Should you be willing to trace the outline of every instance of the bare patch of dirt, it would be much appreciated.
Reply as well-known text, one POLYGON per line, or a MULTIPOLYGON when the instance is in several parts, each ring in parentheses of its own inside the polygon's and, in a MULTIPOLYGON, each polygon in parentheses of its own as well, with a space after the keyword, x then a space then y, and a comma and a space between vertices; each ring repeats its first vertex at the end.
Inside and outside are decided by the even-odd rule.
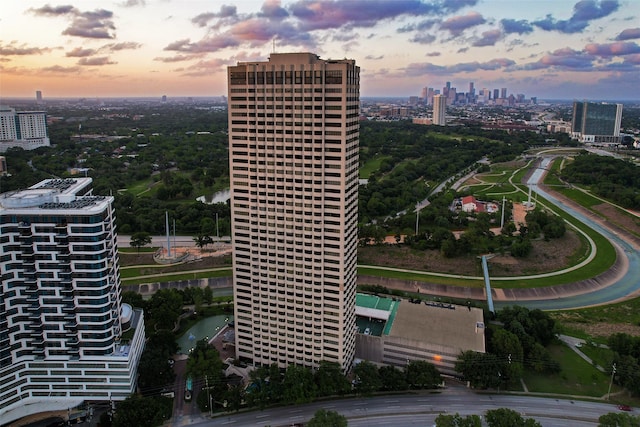
POLYGON ((610 221, 625 229, 635 235, 640 237, 640 219, 629 216, 622 213, 615 207, 607 203, 592 206, 592 209, 606 217, 610 221))
MULTIPOLYGON (((412 249, 403 245, 381 245, 375 246, 359 247, 358 252, 358 264, 375 265, 443 273, 481 276, 482 272, 479 257, 470 255, 462 257, 450 258, 443 257, 438 250, 429 250, 421 251, 412 249)), ((567 266, 571 257, 579 251, 583 249, 579 238, 572 230, 568 230, 563 238, 549 241, 548 242, 541 240, 533 242, 533 249, 530 255, 523 259, 513 257, 509 255, 497 255, 490 259, 491 272, 492 276, 510 276, 534 274, 558 270, 567 266)))
POLYGON ((225 254, 220 256, 214 252, 209 252, 203 251, 199 258, 190 262, 168 266, 161 266, 154 261, 152 253, 143 253, 137 254, 123 253, 119 253, 120 267, 135 266, 143 266, 147 265, 152 266, 145 270, 141 269, 142 274, 166 273, 214 268, 220 267, 231 266, 231 254, 225 254))
POLYGON ((566 326, 574 329, 578 329, 583 331, 589 335, 595 337, 608 337, 615 333, 625 333, 634 336, 640 336, 640 326, 631 324, 609 323, 596 323, 590 324, 566 322, 561 322, 566 326))

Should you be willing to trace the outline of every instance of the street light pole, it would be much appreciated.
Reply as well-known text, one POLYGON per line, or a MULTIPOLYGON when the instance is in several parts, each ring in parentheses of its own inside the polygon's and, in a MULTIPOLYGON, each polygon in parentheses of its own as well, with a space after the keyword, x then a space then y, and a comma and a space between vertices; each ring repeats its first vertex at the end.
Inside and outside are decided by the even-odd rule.
POLYGON ((610 400, 610 396, 612 385, 613 379, 616 372, 616 364, 614 363, 612 367, 612 372, 609 386, 607 396, 607 400, 610 400))

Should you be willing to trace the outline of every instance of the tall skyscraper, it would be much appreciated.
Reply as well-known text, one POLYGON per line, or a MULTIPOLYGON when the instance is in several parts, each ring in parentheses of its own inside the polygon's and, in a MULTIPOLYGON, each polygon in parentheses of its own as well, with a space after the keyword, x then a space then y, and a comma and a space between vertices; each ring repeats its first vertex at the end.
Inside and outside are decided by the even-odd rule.
POLYGON ((507 98, 507 88, 501 88, 501 94, 500 98, 505 99, 507 98))
POLYGON ((25 112, 21 111, 17 112, 12 108, 4 106, 0 106, 0 152, 4 152, 11 147, 20 147, 26 150, 31 150, 43 146, 50 146, 50 141, 47 132, 45 112, 25 112))
POLYGON ((494 101, 498 99, 499 97, 499 91, 500 93, 499 89, 494 89, 493 92, 493 97, 494 101))
POLYGON ((42 96, 42 92, 39 90, 37 90, 36 93, 36 101, 38 104, 42 103, 43 99, 42 96))
POLYGON ((313 53, 273 53, 267 62, 241 62, 228 68, 229 121, 232 229, 234 245, 233 268, 235 308, 236 356, 259 365, 277 364, 282 368, 291 363, 316 368, 322 360, 339 363, 345 371, 351 367, 355 348, 355 314, 357 235, 359 125, 359 69, 353 60, 323 60, 313 53))
POLYGON ((442 126, 446 125, 446 112, 447 98, 443 95, 434 95, 433 100, 433 124, 442 126))
POLYGON ((573 108, 572 131, 573 137, 578 139, 584 143, 619 143, 621 123, 623 104, 615 104, 574 101, 573 108))
POLYGON ((144 345, 145 334, 142 312, 121 303, 120 277, 118 264, 113 197, 91 195, 91 178, 45 180, 25 190, 0 194, 0 251, 3 255, 0 264, 2 274, 0 308, 0 417, 3 423, 46 410, 68 410, 87 400, 96 401, 122 400, 136 390, 137 365, 144 345), (132 339, 123 340, 123 331, 133 328, 132 339))

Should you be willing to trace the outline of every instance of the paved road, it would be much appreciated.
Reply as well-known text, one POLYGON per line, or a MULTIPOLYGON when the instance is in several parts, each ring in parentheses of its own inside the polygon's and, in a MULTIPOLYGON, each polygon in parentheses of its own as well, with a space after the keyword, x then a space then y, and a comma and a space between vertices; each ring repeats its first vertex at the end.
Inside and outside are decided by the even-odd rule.
POLYGON ((220 415, 210 420, 194 421, 192 427, 235 426, 287 426, 308 421, 319 408, 336 411, 345 416, 352 427, 385 426, 431 426, 440 413, 460 414, 464 416, 473 414, 482 415, 488 410, 506 407, 519 411, 525 418, 535 418, 545 427, 586 426, 598 426, 598 417, 609 412, 618 412, 617 408, 612 404, 597 402, 589 402, 549 398, 505 395, 494 395, 476 394, 455 389, 441 394, 425 394, 401 396, 384 396, 368 398, 358 398, 323 402, 228 415, 220 415))

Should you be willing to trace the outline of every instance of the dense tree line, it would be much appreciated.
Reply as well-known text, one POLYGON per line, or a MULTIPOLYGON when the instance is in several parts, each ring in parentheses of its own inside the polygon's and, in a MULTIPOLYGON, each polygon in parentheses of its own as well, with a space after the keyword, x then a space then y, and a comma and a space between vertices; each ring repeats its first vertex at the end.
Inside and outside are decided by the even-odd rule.
MULTIPOLYGON (((462 211, 451 211, 449 202, 450 198, 445 195, 437 198, 420 213, 420 229, 418 235, 410 231, 404 243, 417 250, 440 250, 443 256, 450 258, 472 254, 501 253, 507 252, 516 257, 526 257, 532 249, 531 240, 542 237, 546 240, 562 238, 567 230, 563 219, 551 213, 538 209, 529 212, 525 218, 527 225, 520 224, 518 228, 511 220, 505 224, 500 234, 495 234, 490 229, 498 224, 500 213, 469 213, 462 211), (453 230, 464 232, 459 238, 455 237, 453 230)), ((381 243, 386 235, 395 228, 398 238, 400 232, 396 227, 409 227, 407 219, 397 218, 380 225, 369 224, 362 227, 360 235, 362 244, 381 243)), ((507 219, 510 215, 510 210, 504 214, 507 219)))
POLYGON ((632 162, 607 156, 601 156, 594 154, 582 153, 562 169, 561 178, 569 182, 589 186, 592 191, 598 195, 630 209, 640 209, 640 169, 632 162))
POLYGON ((427 127, 402 121, 400 122, 364 122, 361 126, 361 165, 377 156, 384 158, 378 170, 371 175, 367 185, 360 188, 359 211, 361 223, 368 223, 373 219, 389 216, 413 206, 428 195, 429 188, 425 186, 424 181, 439 183, 465 169, 471 167, 485 156, 495 162, 511 160, 524 151, 528 146, 527 142, 516 137, 506 140, 502 132, 490 132, 479 129, 457 128, 453 131, 447 128, 438 129, 439 134, 427 127))
POLYGON ((497 314, 497 319, 504 326, 487 328, 485 336, 487 349, 486 353, 467 351, 461 353, 456 363, 456 369, 473 387, 482 389, 508 386, 518 382, 524 369, 532 370, 541 373, 557 373, 561 370, 559 364, 553 360, 546 347, 551 343, 555 336, 555 321, 547 314, 539 310, 529 310, 523 307, 513 306, 500 310, 497 314))
POLYGON ((606 367, 609 373, 613 373, 614 382, 619 385, 624 387, 635 395, 640 395, 640 337, 636 337, 623 333, 615 333, 608 338, 608 345, 614 353, 613 360, 606 367))

